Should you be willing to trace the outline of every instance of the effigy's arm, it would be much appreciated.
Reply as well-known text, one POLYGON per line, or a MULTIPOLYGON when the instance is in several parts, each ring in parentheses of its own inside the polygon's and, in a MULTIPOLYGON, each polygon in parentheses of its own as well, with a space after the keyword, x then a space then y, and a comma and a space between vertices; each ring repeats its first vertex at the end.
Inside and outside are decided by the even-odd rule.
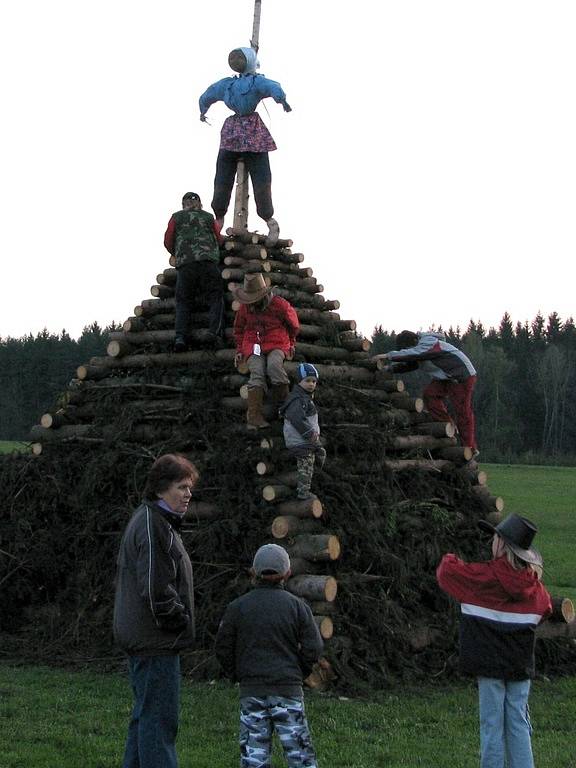
POLYGON ((225 78, 209 86, 199 99, 199 106, 201 117, 206 114, 211 105, 219 101, 223 100, 225 89, 230 79, 231 78, 225 78))

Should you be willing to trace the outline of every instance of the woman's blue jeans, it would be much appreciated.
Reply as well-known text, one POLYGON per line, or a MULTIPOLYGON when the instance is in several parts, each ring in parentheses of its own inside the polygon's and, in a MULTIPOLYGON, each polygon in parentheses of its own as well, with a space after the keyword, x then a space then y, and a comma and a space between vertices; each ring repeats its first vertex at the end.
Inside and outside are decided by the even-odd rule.
POLYGON ((134 696, 134 702, 123 761, 123 768, 177 768, 178 764, 175 745, 178 728, 180 691, 180 655, 168 655, 166 656, 129 656, 129 673, 134 696))
POLYGON ((530 690, 530 680, 512 681, 479 677, 478 682, 480 718, 481 768, 533 768, 534 764, 531 745, 531 727, 528 708, 528 698, 530 690))

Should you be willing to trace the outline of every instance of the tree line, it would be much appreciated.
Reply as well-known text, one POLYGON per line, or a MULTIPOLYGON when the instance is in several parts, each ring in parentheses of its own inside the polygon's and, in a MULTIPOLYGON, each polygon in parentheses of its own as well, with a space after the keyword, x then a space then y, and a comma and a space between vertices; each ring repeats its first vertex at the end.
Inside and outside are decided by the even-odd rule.
MULTIPOLYGON (((576 327, 572 317, 564 321, 554 312, 546 319, 539 313, 532 322, 514 323, 506 312, 497 328, 485 329, 481 322, 471 321, 465 331, 451 327, 445 332, 447 340, 460 348, 470 357, 478 372, 475 401, 478 434, 483 460, 576 463, 576 327)), ((92 357, 106 354, 109 332, 118 328, 114 322, 105 329, 94 323, 85 327, 79 339, 72 339, 65 330, 58 334, 43 331, 34 336, 0 339, 0 440, 26 440, 30 428, 43 413, 53 408, 59 394, 65 390, 77 367, 92 357)), ((373 354, 395 349, 396 333, 377 326, 372 334, 373 354)), ((412 395, 419 395, 426 380, 419 372, 404 375, 412 395)))
MULTIPOLYGON (((513 323, 508 313, 504 314, 498 327, 486 330, 481 322, 470 321, 468 328, 463 332, 458 328, 434 329, 445 333, 447 341, 462 349, 471 359, 478 373, 474 401, 481 460, 512 462, 521 461, 560 463, 576 463, 576 327, 572 317, 564 321, 553 311, 546 320, 539 312, 532 322, 513 323)), ((372 337, 374 354, 395 349, 396 334, 377 326, 372 337)), ((421 373, 405 374, 407 386, 412 395, 419 395, 426 380, 421 373)))
POLYGON ((65 390, 77 367, 92 357, 105 354, 109 331, 117 329, 115 323, 103 329, 96 322, 84 327, 81 337, 74 339, 64 330, 59 334, 50 333, 45 329, 35 336, 31 334, 18 338, 0 339, 0 440, 27 440, 31 426, 38 423, 41 415, 52 408, 59 394, 65 390))

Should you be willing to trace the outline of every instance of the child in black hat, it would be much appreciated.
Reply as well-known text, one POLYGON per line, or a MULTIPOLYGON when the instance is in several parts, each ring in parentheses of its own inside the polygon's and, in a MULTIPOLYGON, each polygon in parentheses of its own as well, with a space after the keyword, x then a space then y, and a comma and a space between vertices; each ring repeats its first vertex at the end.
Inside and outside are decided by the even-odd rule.
POLYGON ((252 768, 270 765, 272 734, 275 729, 281 743, 289 767, 318 768, 304 709, 302 683, 321 654, 323 644, 310 608, 304 601, 284 589, 284 585, 290 574, 290 559, 285 549, 277 544, 267 544, 257 549, 251 570, 256 588, 232 602, 227 608, 217 633, 215 651, 226 675, 240 684, 240 728, 241 768, 252 768))
POLYGON ((327 453, 320 443, 320 432, 317 408, 313 400, 319 377, 318 371, 315 366, 309 363, 300 363, 297 369, 297 383, 279 410, 280 416, 284 418, 284 437, 286 446, 292 454, 296 456, 298 477, 297 486, 297 498, 304 500, 315 498, 310 490, 316 459, 322 469, 327 453))
POLYGON ((481 768, 533 768, 528 702, 530 680, 534 673, 535 627, 552 612, 551 597, 540 581, 543 564, 541 554, 531 546, 537 529, 527 518, 513 514, 496 526, 481 520, 478 526, 492 534, 492 558, 489 562, 466 563, 453 554, 445 554, 437 570, 437 580, 442 589, 461 603, 460 642, 460 667, 461 673, 476 676, 478 684, 480 718, 481 768))

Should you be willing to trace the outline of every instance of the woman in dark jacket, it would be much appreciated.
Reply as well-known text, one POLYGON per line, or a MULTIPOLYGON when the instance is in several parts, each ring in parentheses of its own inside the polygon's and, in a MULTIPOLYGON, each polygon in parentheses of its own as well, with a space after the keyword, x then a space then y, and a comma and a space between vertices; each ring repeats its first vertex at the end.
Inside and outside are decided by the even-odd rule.
POLYGON ((149 470, 144 500, 133 514, 123 535, 118 556, 114 616, 114 636, 117 643, 129 656, 129 673, 134 696, 134 703, 122 768, 178 768, 175 744, 178 727, 180 688, 180 651, 192 646, 194 641, 194 611, 192 566, 178 531, 186 513, 193 489, 199 476, 195 466, 184 457, 176 454, 166 454, 158 459, 149 470))

